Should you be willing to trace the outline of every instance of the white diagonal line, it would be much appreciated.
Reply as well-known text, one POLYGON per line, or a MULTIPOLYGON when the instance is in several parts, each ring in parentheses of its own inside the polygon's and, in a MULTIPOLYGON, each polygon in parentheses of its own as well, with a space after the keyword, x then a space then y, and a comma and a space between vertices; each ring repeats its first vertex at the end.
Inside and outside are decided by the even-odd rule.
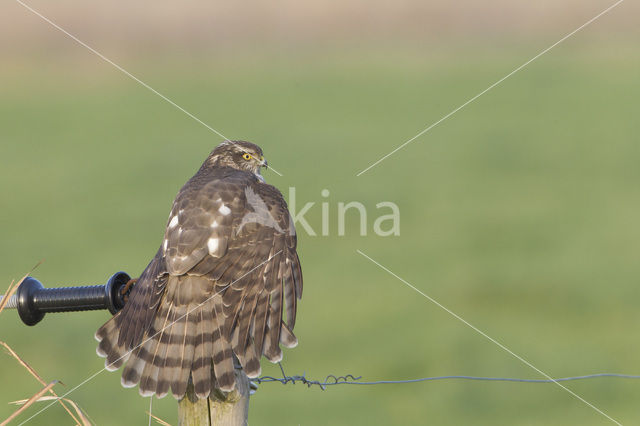
POLYGON ((102 59, 141 85, 160 97, 167 102, 207 128, 221 137, 226 140, 228 139, 218 131, 201 120, 197 117, 177 104, 167 97, 132 74, 128 71, 99 52, 43 15, 31 7, 20 0, 14 0, 19 4, 51 25, 102 59))
MULTIPOLYGON (((75 41, 129 77, 173 106, 184 113, 191 118, 224 139, 230 140, 220 132, 209 125, 173 101, 119 65, 72 34, 39 12, 20 0, 14 0, 19 4, 75 41)), ((273 172, 282 177, 283 175, 271 166, 269 167, 273 172)))
POLYGON ((357 252, 364 257, 406 285, 426 298, 469 327, 489 340, 514 357, 539 373, 549 380, 556 384, 587 405, 608 419, 617 424, 621 425, 620 423, 589 402, 584 399, 536 367, 528 361, 518 355, 502 344, 479 329, 437 301, 414 286, 387 268, 358 249, 357 252))
POLYGON ((150 397, 149 412, 149 419, 148 426, 151 426, 152 412, 152 407, 153 397, 150 397))
MULTIPOLYGON (((187 312, 165 327, 159 330, 154 334, 146 339, 136 346, 128 351, 123 355, 109 364, 111 366, 123 358, 131 354, 132 352, 152 339, 160 333, 194 311, 198 309, 214 297, 222 292, 235 283, 251 273, 258 268, 280 254, 282 250, 279 251, 244 274, 240 277, 224 287, 220 290, 187 312)), ((106 366, 96 372, 61 396, 58 398, 64 398, 94 378, 107 369, 106 366)), ((57 400, 54 401, 18 425, 20 426, 26 423, 40 414, 55 404, 57 400)))
POLYGON ((604 10, 594 17, 577 28, 518 67, 505 76, 500 79, 444 116, 424 129, 416 135, 408 140, 364 169, 355 176, 360 176, 412 142, 474 101, 528 65, 540 57, 596 20, 623 2, 625 0, 619 0, 604 10))
POLYGON ((284 176, 281 173, 276 170, 270 165, 269 165, 268 169, 270 169, 275 173, 281 177, 284 176))

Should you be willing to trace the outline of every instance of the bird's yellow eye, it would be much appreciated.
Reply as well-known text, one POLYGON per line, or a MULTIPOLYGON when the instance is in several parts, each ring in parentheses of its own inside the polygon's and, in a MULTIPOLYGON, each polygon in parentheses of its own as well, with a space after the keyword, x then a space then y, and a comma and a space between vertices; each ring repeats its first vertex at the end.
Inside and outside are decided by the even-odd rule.
POLYGON ((244 153, 242 157, 243 157, 243 159, 247 160, 247 161, 251 159, 252 158, 251 154, 247 153, 244 153))

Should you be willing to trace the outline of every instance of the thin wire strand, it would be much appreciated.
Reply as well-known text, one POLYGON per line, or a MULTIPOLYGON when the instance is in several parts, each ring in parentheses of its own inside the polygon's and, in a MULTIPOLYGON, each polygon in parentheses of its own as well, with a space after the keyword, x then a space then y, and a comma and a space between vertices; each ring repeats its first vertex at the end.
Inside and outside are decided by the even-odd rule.
POLYGON ((438 125, 489 91, 545 54, 561 43, 592 23, 599 18, 620 4, 625 0, 619 0, 607 8, 591 19, 574 30, 515 69, 508 74, 492 84, 488 87, 429 126, 396 148, 356 174, 357 178, 386 159, 438 125))
POLYGON ((615 423, 621 425, 618 421, 614 419, 593 404, 560 383, 556 381, 549 375, 535 366, 530 362, 514 352, 510 349, 472 324, 413 285, 358 249, 355 251, 418 293, 481 335, 514 357, 557 385, 582 402, 603 416, 615 423))
POLYGON ((149 410, 149 418, 148 425, 151 426, 152 418, 152 410, 153 396, 150 397, 149 410))
POLYGON ((270 165, 269 165, 267 169, 269 169, 281 177, 283 177, 283 174, 282 174, 275 169, 270 165))
MULTIPOLYGON (((230 140, 225 135, 203 121, 199 118, 158 91, 119 65, 66 30, 45 16, 35 9, 20 0, 14 0, 20 5, 52 26, 70 38, 96 55, 104 61, 111 65, 133 80, 161 98, 177 109, 225 140, 230 140)), ((282 177, 283 175, 271 166, 269 167, 273 172, 282 177)))
POLYGON ((226 140, 228 140, 228 138, 218 131, 204 122, 194 115, 146 83, 141 80, 125 69, 72 34, 67 31, 45 16, 20 0, 14 0, 19 4, 66 35, 70 38, 96 55, 126 75, 164 100, 216 134, 226 140))

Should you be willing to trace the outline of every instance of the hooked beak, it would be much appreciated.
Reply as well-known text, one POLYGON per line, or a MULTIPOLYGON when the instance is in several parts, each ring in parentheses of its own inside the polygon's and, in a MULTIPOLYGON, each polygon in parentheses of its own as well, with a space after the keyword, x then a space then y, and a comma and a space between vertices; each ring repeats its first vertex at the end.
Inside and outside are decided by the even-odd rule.
POLYGON ((261 161, 260 165, 263 167, 267 168, 268 170, 268 163, 266 159, 263 158, 265 157, 261 157, 261 161))

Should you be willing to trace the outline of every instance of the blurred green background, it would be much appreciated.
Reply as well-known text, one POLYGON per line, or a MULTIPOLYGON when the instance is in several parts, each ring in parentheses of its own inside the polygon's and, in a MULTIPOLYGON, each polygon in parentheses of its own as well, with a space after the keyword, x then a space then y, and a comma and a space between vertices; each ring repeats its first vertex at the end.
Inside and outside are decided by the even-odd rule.
MULTIPOLYGON (((55 17, 119 64, 228 137, 257 142, 283 178, 267 170, 266 178, 286 195, 295 186, 298 208, 315 201, 306 218, 319 234, 322 202, 329 203, 330 236, 312 236, 299 229, 299 249, 306 283, 296 331, 301 344, 283 355, 286 372, 317 379, 350 373, 368 380, 392 380, 444 375, 466 375, 540 378, 539 374, 355 252, 362 251, 553 377, 609 372, 639 374, 637 329, 640 238, 640 149, 637 142, 640 93, 638 35, 624 26, 630 11, 625 4, 535 62, 362 176, 357 173, 608 6, 600 2, 587 2, 581 8, 549 9, 547 19, 529 21, 525 4, 520 12, 522 27, 504 19, 464 31, 442 25, 426 28, 397 17, 397 27, 406 30, 395 39, 389 26, 377 37, 374 25, 361 15, 364 30, 316 31, 320 24, 269 23, 270 14, 235 44, 232 32, 207 47, 187 43, 199 39, 197 30, 172 45, 152 44, 149 33, 171 38, 173 29, 132 30, 134 18, 123 19, 122 28, 100 25, 97 12, 74 21, 68 1, 59 7, 34 2, 46 16, 55 17), (372 231, 373 221, 385 212, 374 207, 379 201, 394 201, 401 210, 400 237, 378 237, 372 231), (345 237, 337 236, 337 203, 357 200, 367 206, 369 236, 360 236, 357 217, 349 215, 345 237), (285 28, 307 35, 290 41, 285 28)), ((118 269, 137 276, 158 247, 173 197, 221 138, 17 6, 4 4, 6 23, 13 15, 31 26, 3 26, 2 35, 17 33, 16 39, 3 39, 0 73, 0 280, 7 286, 42 259, 46 260, 33 274, 47 286, 101 284, 118 269)), ((442 381, 413 384, 333 387, 324 391, 299 385, 263 384, 251 400, 249 424, 287 425, 444 424, 604 424, 608 420, 554 384, 442 381)), ((7 342, 48 381, 60 379, 59 395, 101 370, 104 361, 95 355, 94 331, 109 317, 106 312, 49 315, 33 329, 22 325, 14 310, 0 314, 0 340, 7 342)), ((98 425, 146 424, 149 400, 121 387, 119 373, 102 372, 70 395, 98 425)), ((564 384, 621 423, 639 423, 640 381, 604 378, 564 384)), ((31 396, 41 387, 11 357, 1 354, 0 419, 15 409, 5 403, 31 396)), ((33 425, 72 424, 66 413, 56 405, 27 424, 33 425)), ((154 414, 175 425, 177 402, 170 396, 153 402, 154 414)), ((340 10, 322 11, 324 19, 338 25, 352 15, 340 10)), ((279 375, 279 368, 263 361, 263 374, 279 375)), ((20 420, 38 411, 33 406, 20 420)))

